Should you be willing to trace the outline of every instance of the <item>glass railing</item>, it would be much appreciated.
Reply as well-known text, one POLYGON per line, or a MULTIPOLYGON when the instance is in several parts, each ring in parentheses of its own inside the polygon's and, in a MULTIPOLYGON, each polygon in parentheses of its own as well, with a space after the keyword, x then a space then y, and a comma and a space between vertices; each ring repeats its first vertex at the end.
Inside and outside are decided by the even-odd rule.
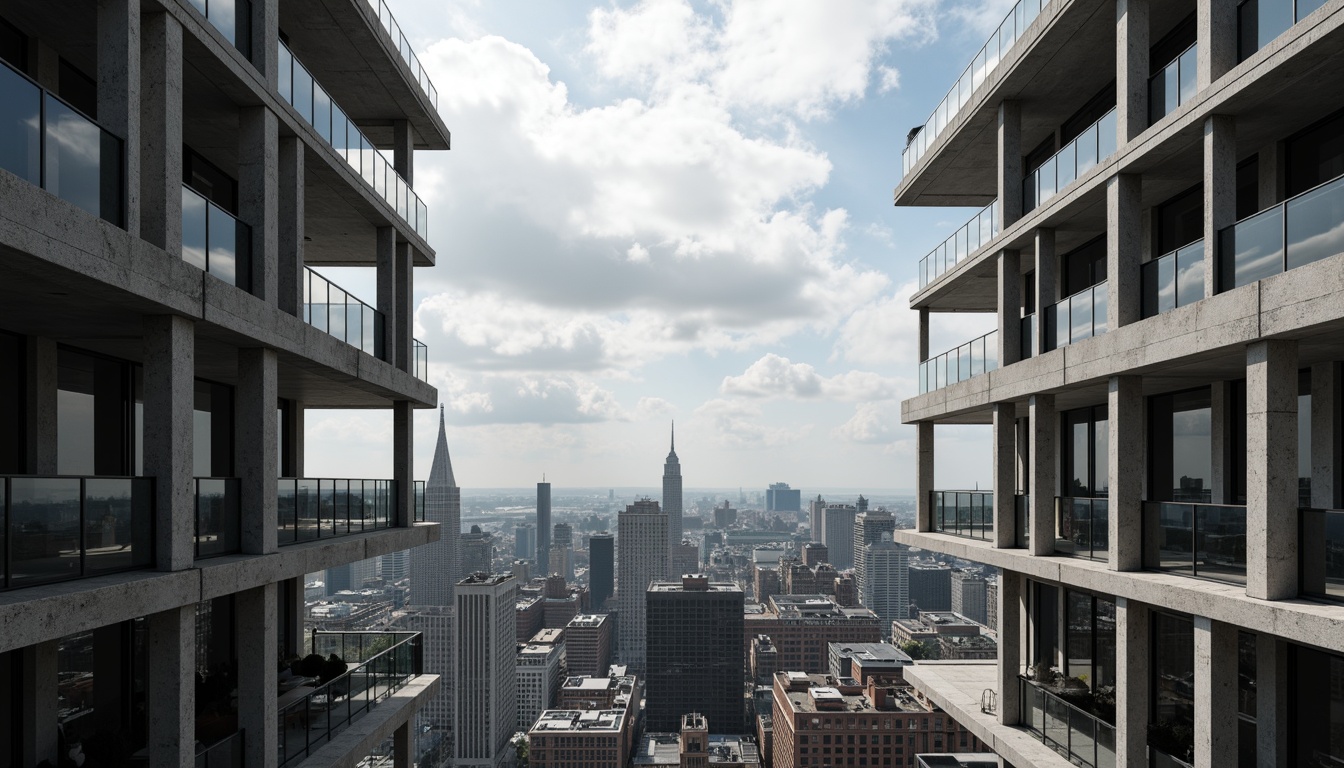
POLYGON ((304 320, 313 326, 379 359, 384 359, 384 318, 381 312, 363 302, 310 268, 305 267, 304 292, 304 320))
POLYGON ((1036 354, 1037 344, 1037 315, 1033 313, 1022 317, 1020 321, 1020 360, 1030 359, 1036 354))
POLYGON ((1325 0, 1246 0, 1238 6, 1238 47, 1239 61, 1243 61, 1289 29, 1294 24, 1325 4, 1325 0))
POLYGON ((422 342, 413 338, 413 355, 414 375, 422 381, 428 381, 428 357, 427 346, 422 342))
POLYGON ((1149 79, 1149 124, 1154 124, 1175 110, 1194 96, 1197 89, 1197 71, 1198 49, 1196 42, 1149 79))
POLYGON ((1340 176, 1226 228, 1219 233, 1218 268, 1218 290, 1226 291, 1344 252, 1344 176, 1340 176))
POLYGON ((377 705, 422 673, 423 665, 420 647, 420 633, 390 633, 388 647, 356 664, 337 654, 348 670, 315 686, 301 686, 286 693, 278 703, 279 765, 297 765, 377 705))
POLYGON ((245 734, 242 729, 233 734, 220 740, 198 752, 195 759, 195 768, 245 768, 245 734))
POLYGON ((281 546, 309 540, 354 534, 391 527, 396 519, 393 510, 395 480, 384 480, 293 478, 280 478, 278 482, 278 542, 281 546))
POLYGON ((980 491, 931 491, 933 520, 932 527, 937 532, 989 541, 993 541, 993 493, 980 491))
POLYGON ((1046 308, 1044 333, 1047 333, 1048 348, 1053 350, 1103 334, 1107 331, 1107 310, 1108 298, 1106 282, 1101 282, 1046 308))
POLYGON ((1299 510, 1299 556, 1301 592, 1306 595, 1344 600, 1344 511, 1307 508, 1299 510))
POLYGON ((981 210, 956 232, 944 241, 920 261, 920 289, 924 287, 948 270, 968 257, 993 239, 999 232, 999 222, 996 213, 997 199, 981 210))
POLYGON ((74 205, 117 226, 123 226, 123 141, 0 59, 0 167, 74 205))
POLYGON ((383 0, 366 0, 367 4, 377 12, 380 23, 389 34, 399 53, 410 69, 414 78, 436 109, 438 108, 438 93, 421 64, 400 27, 383 0))
POLYGON ((1142 316, 1146 318, 1194 303, 1204 298, 1205 290, 1204 243, 1202 239, 1143 264, 1141 268, 1142 298, 1142 316))
POLYGON ((1020 678, 1021 712, 1024 726, 1040 738, 1042 742, 1076 765, 1092 768, 1112 768, 1116 765, 1115 746, 1115 726, 1083 710, 1026 678, 1020 678))
POLYGON ((908 173, 941 132, 951 123, 961 108, 970 101, 972 95, 995 69, 1049 0, 1019 0, 980 50, 925 123, 912 133, 903 152, 903 173, 908 173))
POLYGON ((0 566, 0 588, 18 588, 121 571, 151 568, 154 564, 154 488, 152 478, 110 477, 9 476, 0 478, 0 566))
POLYGON ((182 259, 231 285, 250 291, 251 261, 251 231, 250 227, 185 184, 182 188, 182 259))
POLYGON ((1109 546, 1108 515, 1109 498, 1055 497, 1057 525, 1055 551, 1067 555, 1097 559, 1107 559, 1109 546))
POLYGON ((998 331, 992 331, 983 336, 921 363, 919 369, 920 395, 998 369, 998 331))
POLYGON ((426 481, 414 481, 414 513, 413 518, 415 522, 426 522, 426 518, 425 493, 426 481))
MULTIPOLYGON (((392 632, 371 630, 361 631, 334 631, 314 630, 311 634, 309 647, 311 653, 327 657, 334 654, 347 662, 362 663, 380 654, 403 641, 419 637, 421 633, 412 631, 392 632)), ((421 653, 418 643, 411 651, 416 654, 421 653)))
POLYGON ((207 478, 199 477, 194 479, 195 485, 195 549, 197 559, 241 552, 241 516, 240 507, 241 481, 237 478, 207 478))
POLYGON ((251 56, 251 4, 249 0, 189 0, 190 4, 206 17, 219 32, 245 56, 251 56))
POLYGON ((1086 129, 1060 151, 1029 174, 1023 181, 1023 213, 1028 213, 1066 189, 1069 185, 1116 151, 1117 133, 1116 111, 1112 109, 1098 121, 1086 129))
POLYGON ((1030 547, 1030 540, 1031 498, 1029 494, 1018 494, 1014 496, 1015 514, 1015 547, 1025 549, 1030 547))
POLYGON ((383 199, 423 238, 427 239, 427 208, 407 182, 394 169, 392 162, 386 158, 345 114, 284 43, 279 43, 279 93, 348 164, 383 199))
POLYGON ((1145 502, 1143 506, 1145 532, 1145 566, 1236 584, 1246 584, 1246 507, 1182 502, 1145 502))

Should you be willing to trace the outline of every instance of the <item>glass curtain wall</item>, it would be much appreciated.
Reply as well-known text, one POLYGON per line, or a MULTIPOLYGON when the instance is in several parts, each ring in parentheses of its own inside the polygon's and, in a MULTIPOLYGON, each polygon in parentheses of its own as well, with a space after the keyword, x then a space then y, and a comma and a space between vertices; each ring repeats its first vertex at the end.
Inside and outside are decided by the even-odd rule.
POLYGON ((1065 661, 1065 674, 1086 684, 1097 699, 1106 703, 1109 709, 1109 713, 1096 712, 1109 722, 1114 723, 1114 688, 1116 681, 1116 610, 1114 601, 1086 593, 1067 590, 1065 603, 1067 635, 1065 661))
POLYGON ((63 475, 94 476, 125 476, 132 472, 132 458, 137 452, 133 434, 127 427, 133 412, 132 403, 140 400, 131 364, 111 358, 62 347, 58 351, 57 394, 57 473, 63 475))

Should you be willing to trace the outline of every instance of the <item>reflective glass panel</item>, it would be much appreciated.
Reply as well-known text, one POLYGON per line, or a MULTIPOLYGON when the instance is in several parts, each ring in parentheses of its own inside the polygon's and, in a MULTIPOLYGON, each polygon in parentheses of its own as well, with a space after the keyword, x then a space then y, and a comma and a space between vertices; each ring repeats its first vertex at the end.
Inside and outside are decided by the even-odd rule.
POLYGON ((208 249, 207 230, 207 203, 204 198, 184 185, 182 189, 182 260, 202 270, 206 270, 208 249))
POLYGON ((1344 253, 1344 177, 1305 193, 1287 202, 1286 206, 1287 232, 1286 268, 1290 269, 1317 261, 1336 254, 1344 253))
POLYGON ((101 131, 98 126, 48 93, 45 103, 44 187, 50 192, 94 215, 101 215, 101 187, 100 164, 102 149, 101 131))
POLYGON ((0 167, 35 185, 41 184, 40 160, 41 156, 40 116, 42 95, 39 88, 0 61, 0 104, 5 105, 0 117, 0 167))
POLYGON ((110 479, 90 478, 84 481, 86 570, 89 575, 151 565, 150 550, 152 527, 151 482, 148 478, 126 479, 110 479))
POLYGON ((208 272, 230 285, 238 285, 238 270, 237 255, 238 251, 237 222, 229 213, 211 203, 208 207, 208 227, 209 251, 208 272))
POLYGON ((81 576, 80 507, 80 481, 76 478, 44 478, 12 477, 10 481, 10 508, 9 531, 11 587, 19 587, 81 576))
POLYGON ((1224 232, 1226 237, 1221 255, 1225 281, 1219 286, 1223 290, 1243 286, 1281 272, 1283 268, 1283 207, 1277 206, 1240 222, 1224 232))
POLYGON ((1196 302, 1205 297, 1205 270, 1203 240, 1178 250, 1175 258, 1176 280, 1177 285, 1176 306, 1185 306, 1196 302))

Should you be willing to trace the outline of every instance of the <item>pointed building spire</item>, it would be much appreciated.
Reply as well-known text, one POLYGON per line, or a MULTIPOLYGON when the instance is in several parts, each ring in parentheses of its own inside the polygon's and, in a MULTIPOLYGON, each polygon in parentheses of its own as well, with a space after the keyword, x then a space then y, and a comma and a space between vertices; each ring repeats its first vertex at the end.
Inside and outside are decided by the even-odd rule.
POLYGON ((671 420, 671 452, 675 453, 675 420, 671 420))
POLYGON ((435 449, 432 460, 429 483, 444 487, 457 487, 452 467, 451 460, 447 444, 444 406, 440 404, 440 420, 439 431, 435 449))

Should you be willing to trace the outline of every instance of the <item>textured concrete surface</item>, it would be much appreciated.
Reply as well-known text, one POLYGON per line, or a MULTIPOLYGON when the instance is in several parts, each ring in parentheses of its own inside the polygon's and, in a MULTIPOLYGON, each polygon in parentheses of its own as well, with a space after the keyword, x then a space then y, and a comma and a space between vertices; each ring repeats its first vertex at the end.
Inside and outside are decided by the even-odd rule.
POLYGON ((998 275, 998 358, 1000 367, 1020 361, 1021 356, 1021 309, 1022 279, 1021 260, 1019 252, 1014 250, 1005 250, 999 254, 998 275))
POLYGON ((1021 102, 1014 100, 1005 100, 999 104, 997 118, 997 198, 999 202, 1000 228, 1006 228, 1020 219, 1023 211, 1023 169, 1019 159, 1023 156, 1021 119, 1022 115, 1021 102))
POLYGON ((238 192, 239 218, 250 225, 251 231, 252 277, 251 293, 271 305, 278 305, 278 228, 279 202, 278 179, 280 169, 278 145, 278 122, 274 113, 265 105, 243 108, 239 113, 238 154, 238 192))
POLYGON ((916 528, 921 531, 932 531, 932 516, 931 493, 934 489, 935 473, 935 428, 932 422, 921 422, 916 425, 916 451, 917 455, 916 478, 916 528))
POLYGON ((183 177, 183 90, 182 27, 169 13, 154 12, 141 16, 140 157, 139 178, 128 178, 128 184, 138 184, 140 188, 140 235, 146 241, 170 253, 180 253, 182 239, 181 216, 181 181, 183 177))
POLYGON ((140 152, 141 139, 139 106, 141 102, 141 26, 140 3, 135 0, 104 0, 97 4, 97 109, 100 126, 124 140, 124 147, 138 148, 123 155, 124 226, 128 232, 140 232, 140 152))
POLYGON ((1109 565, 1112 569, 1122 571, 1139 570, 1143 564, 1142 514, 1143 478, 1146 471, 1146 429, 1141 377, 1131 375, 1112 377, 1109 382, 1108 405, 1108 510, 1109 565))
POLYGON ((251 554, 267 554, 277 550, 277 478, 276 469, 279 465, 277 439, 277 410, 273 404, 277 402, 277 364, 275 351, 262 348, 243 348, 238 353, 238 385, 235 391, 235 457, 234 464, 241 488, 241 505, 242 551, 251 554))
POLYGON ((1216 249, 1208 244, 1217 243, 1218 232, 1236 222, 1236 173, 1237 155, 1236 118, 1228 115, 1210 115, 1203 123, 1204 168, 1202 181, 1205 254, 1204 263, 1205 288, 1204 297, 1212 296, 1218 291, 1216 249))
POLYGON ((1058 261, 1055 246, 1055 234, 1053 229, 1040 228, 1033 232, 1034 272, 1034 284, 1036 303, 1037 332, 1035 342, 1035 355, 1043 355, 1049 350, 1047 340, 1049 333, 1046 327, 1044 308, 1053 304, 1059 300, 1057 269, 1058 261))
POLYGON ((1011 403, 996 403, 993 407, 993 445, 992 452, 993 474, 993 521, 995 546, 1001 548, 1015 547, 1016 529, 1015 491, 1017 486, 1016 406, 1011 403))
POLYGON ((1310 450, 1312 466, 1311 472, 1312 506, 1321 509, 1344 509, 1344 446, 1340 445, 1338 438, 1344 431, 1344 363, 1330 362, 1313 365, 1311 369, 1311 437, 1310 450))
POLYGON ((1298 496, 1297 416, 1298 394, 1298 356, 1296 342, 1283 340, 1266 340, 1247 346, 1246 447, 1246 528, 1247 594, 1269 600, 1294 597, 1298 590, 1298 538, 1295 516, 1284 516, 1283 511, 1296 509, 1298 496))
POLYGON ((28 336, 26 340, 25 420, 26 458, 28 472, 33 474, 52 475, 57 474, 57 405, 58 367, 57 346, 54 340, 37 336, 28 336))
POLYGON ((1150 695, 1151 666, 1150 657, 1150 616, 1147 606, 1137 600, 1116 598, 1116 766, 1123 768, 1149 768, 1147 734, 1149 721, 1148 710, 1150 695))
POLYGON ((1107 181, 1107 230, 1106 249, 1107 271, 1107 329, 1115 329, 1140 321, 1142 293, 1140 269, 1142 228, 1140 198, 1141 178, 1134 174, 1118 174, 1107 181))
POLYGON ((143 329, 143 474, 154 479, 155 551, 159 570, 174 571, 190 568, 194 559, 195 509, 193 473, 193 440, 195 356, 194 330, 192 320, 175 315, 158 315, 145 318, 143 329))
POLYGON ((304 182, 304 167, 305 155, 303 143, 297 137, 285 136, 278 139, 277 193, 278 198, 276 261, 278 299, 276 303, 281 310, 297 317, 302 317, 306 276, 304 266, 304 213, 305 209, 304 182))
POLYGON ((995 687, 998 694, 997 722, 1002 725, 1017 725, 1021 718, 1019 672, 1023 665, 1025 647, 1023 643, 1025 626, 1023 621, 1025 594, 1023 587, 1023 580, 1019 574, 1004 571, 1000 576, 997 593, 999 626, 992 628, 998 631, 997 683, 995 687))
POLYGON ((1195 765, 1200 766, 1230 766, 1237 764, 1238 722, 1238 630, 1236 626, 1196 616, 1194 620, 1194 655, 1195 765))
POLYGON ((148 667, 145 701, 147 705, 149 766, 153 768, 176 768, 195 764, 195 719, 183 715, 195 711, 196 689, 196 605, 187 605, 150 615, 147 622, 147 658, 154 660, 148 667))
POLYGON ((1206 88, 1236 66, 1237 60, 1238 0, 1196 0, 1196 17, 1197 35, 1200 45, 1197 54, 1197 88, 1206 88))
POLYGON ((1150 65, 1150 0, 1116 0, 1116 59, 1117 133, 1118 145, 1122 146, 1137 137, 1149 127, 1148 100, 1150 65))
POLYGON ((1055 535, 1055 516, 1054 498, 1057 492, 1057 444, 1058 420, 1054 396, 1047 394, 1038 394, 1030 397, 1030 496, 1031 500, 1030 523, 1030 544, 1033 554, 1047 554, 1053 550, 1055 535))
POLYGON ((325 745, 310 754, 307 759, 297 764, 299 768, 355 768, 376 747, 406 725, 421 708, 440 691, 440 678, 436 675, 419 675, 378 704, 325 745))
POLYGON ((1288 748, 1292 723, 1289 719, 1288 692, 1292 683, 1288 670, 1288 644, 1281 639, 1267 634, 1258 634, 1256 640, 1256 725, 1258 764, 1266 766, 1288 765, 1288 748))
POLYGON ((276 765, 278 756, 277 669, 272 660, 280 658, 277 647, 277 618, 278 614, 277 585, 272 583, 238 593, 234 599, 238 669, 238 726, 246 733, 244 765, 271 768, 276 765))

